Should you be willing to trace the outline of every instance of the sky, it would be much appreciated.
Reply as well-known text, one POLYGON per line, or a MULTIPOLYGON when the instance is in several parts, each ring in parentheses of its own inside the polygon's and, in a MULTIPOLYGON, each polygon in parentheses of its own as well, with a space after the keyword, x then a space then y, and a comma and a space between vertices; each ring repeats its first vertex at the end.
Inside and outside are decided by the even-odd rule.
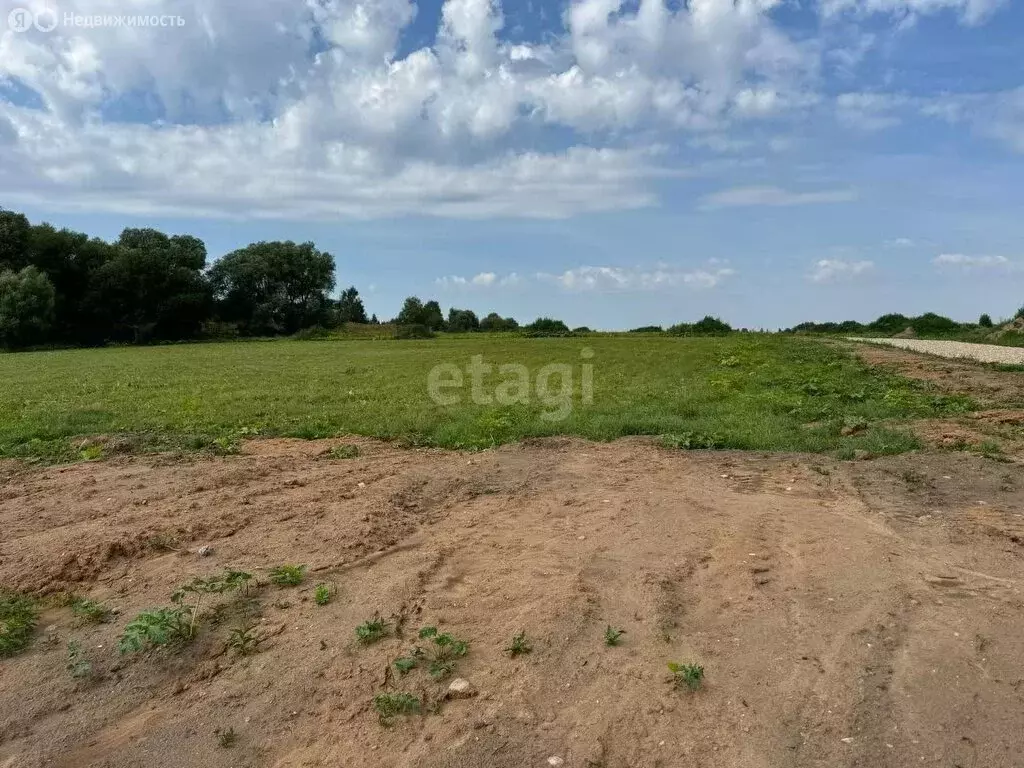
POLYGON ((202 237, 212 259, 257 240, 311 240, 336 257, 338 287, 356 285, 371 313, 392 318, 407 295, 527 321, 544 314, 602 330, 690 321, 712 313, 739 327, 785 327, 807 320, 871 319, 886 312, 939 312, 961 320, 1012 315, 1024 299, 1024 5, 1007 0, 590 0, 29 0, 0 0, 0 206, 111 240, 127 225, 202 237))

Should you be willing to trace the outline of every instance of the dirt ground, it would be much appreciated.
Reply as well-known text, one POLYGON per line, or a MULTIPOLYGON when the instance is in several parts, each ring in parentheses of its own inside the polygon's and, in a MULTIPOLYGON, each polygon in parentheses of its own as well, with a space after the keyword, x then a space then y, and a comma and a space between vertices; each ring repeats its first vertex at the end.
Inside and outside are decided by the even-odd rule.
POLYGON ((107 602, 120 612, 109 624, 82 625, 53 600, 30 651, 0 663, 0 767, 45 766, 416 766, 422 768, 818 766, 992 768, 1024 765, 1024 515, 1024 488, 1019 467, 964 453, 936 452, 845 463, 819 457, 669 451, 641 438, 602 444, 553 438, 469 455, 359 441, 361 456, 341 461, 320 456, 333 442, 252 440, 240 456, 201 460, 141 457, 46 468, 0 466, 0 585, 51 595, 67 590, 107 602), (211 601, 195 642, 181 648, 119 657, 115 642, 126 621, 140 610, 166 604, 178 584, 229 567, 249 570, 263 582, 244 600, 211 601), (402 678, 388 666, 415 642, 416 629, 430 623, 471 643, 454 676, 471 681, 476 697, 441 701, 446 687, 417 670, 402 678), (384 690, 413 692, 433 710, 381 726, 372 699, 384 690), (701 691, 676 690, 668 679, 668 661, 702 663, 707 674, 701 691), (246 621, 251 616, 262 641, 256 654, 241 657, 225 645, 230 629, 246 621), (402 634, 362 647, 352 630, 377 612, 402 634), (282 563, 306 563, 309 576, 299 588, 268 585, 267 569, 282 563), (67 640, 80 640, 93 677, 77 681, 66 672, 67 640), (533 652, 513 659, 502 651, 521 629, 533 640, 533 652), (321 581, 335 586, 332 603, 316 606, 312 588, 321 581), (626 630, 618 648, 602 643, 608 624, 626 630), (222 747, 218 732, 235 733, 235 744, 222 747))
POLYGON ((870 344, 844 345, 847 349, 851 348, 865 361, 872 365, 886 368, 904 376, 930 382, 944 391, 954 393, 968 393, 982 405, 1007 404, 1024 405, 1024 375, 1017 371, 1001 371, 989 366, 981 365, 967 361, 920 354, 899 349, 870 344))

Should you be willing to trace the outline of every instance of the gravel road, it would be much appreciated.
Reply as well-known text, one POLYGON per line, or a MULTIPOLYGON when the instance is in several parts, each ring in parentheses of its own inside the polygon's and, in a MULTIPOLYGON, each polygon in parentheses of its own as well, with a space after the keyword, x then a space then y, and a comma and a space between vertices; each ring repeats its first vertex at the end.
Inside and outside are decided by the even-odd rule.
POLYGON ((948 358, 968 358, 987 363, 1024 364, 1024 348, 940 340, 849 337, 850 341, 887 345, 912 351, 926 353, 948 358))

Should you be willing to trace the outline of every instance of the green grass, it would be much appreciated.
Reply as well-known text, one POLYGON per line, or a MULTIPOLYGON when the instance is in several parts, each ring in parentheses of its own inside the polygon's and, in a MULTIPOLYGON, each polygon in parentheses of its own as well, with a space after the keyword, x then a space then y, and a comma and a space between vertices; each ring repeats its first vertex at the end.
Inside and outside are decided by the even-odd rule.
MULTIPOLYGON (((717 338, 612 335, 537 339, 480 334, 415 341, 278 341, 56 351, 0 355, 0 456, 64 460, 81 460, 80 438, 87 435, 117 435, 119 442, 105 445, 102 456, 118 451, 191 450, 231 453, 242 436, 269 435, 314 438, 357 434, 451 448, 479 448, 528 437, 567 434, 600 440, 638 434, 675 436, 679 446, 771 450, 824 451, 843 448, 893 454, 916 446, 916 440, 890 428, 889 420, 939 416, 969 410, 974 405, 964 397, 940 395, 923 384, 868 368, 845 352, 812 339, 751 334, 717 338), (549 421, 541 417, 549 409, 532 395, 530 403, 505 406, 469 402, 469 376, 459 405, 437 405, 428 395, 427 374, 436 363, 452 363, 464 369, 474 354, 492 364, 525 363, 533 381, 542 366, 558 362, 573 366, 573 408, 565 420, 549 421), (593 404, 581 404, 581 363, 593 364, 593 404), (853 419, 869 426, 855 435, 841 436, 841 427, 853 419), (593 350, 593 358, 582 360, 583 349, 593 350)), ((484 378, 484 391, 491 394, 506 377, 496 372, 484 378)))
POLYGON ((29 645, 39 617, 39 609, 35 600, 25 595, 0 591, 0 658, 12 656, 24 651, 29 645))

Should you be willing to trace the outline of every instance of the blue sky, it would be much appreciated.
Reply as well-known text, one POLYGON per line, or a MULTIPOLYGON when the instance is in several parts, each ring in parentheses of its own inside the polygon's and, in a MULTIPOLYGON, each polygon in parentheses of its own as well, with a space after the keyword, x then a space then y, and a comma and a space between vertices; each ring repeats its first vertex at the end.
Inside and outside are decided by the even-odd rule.
POLYGON ((997 0, 750 0, 515 2, 375 0, 134 0, 0 1, 0 205, 110 239, 125 226, 149 226, 203 237, 212 258, 258 239, 312 240, 337 257, 339 287, 356 284, 371 312, 390 318, 408 294, 527 320, 542 314, 605 329, 671 323, 715 313, 742 327, 778 327, 806 320, 868 319, 888 311, 938 311, 961 319, 1012 314, 1024 301, 1024 54, 1024 7, 997 0), (17 6, 61 21, 52 31, 11 29, 8 17, 17 6), (142 27, 114 16, 163 16, 172 22, 142 27), (69 22, 73 15, 102 17, 90 26, 69 22))

